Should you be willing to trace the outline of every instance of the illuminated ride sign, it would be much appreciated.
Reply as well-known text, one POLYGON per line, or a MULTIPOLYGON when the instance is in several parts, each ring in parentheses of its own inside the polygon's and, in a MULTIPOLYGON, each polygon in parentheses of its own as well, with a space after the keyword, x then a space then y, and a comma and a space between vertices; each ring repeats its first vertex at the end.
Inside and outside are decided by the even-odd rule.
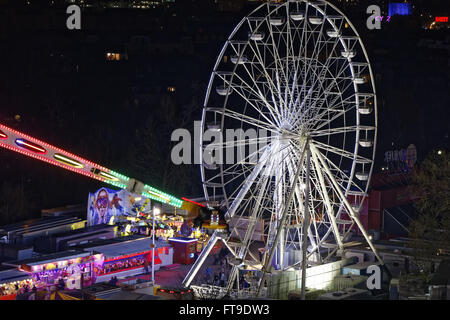
POLYGON ((448 17, 435 17, 435 22, 448 22, 448 17))
MULTIPOLYGON (((78 173, 114 186, 122 189, 133 190, 137 182, 136 180, 116 172, 51 145, 27 135, 0 124, 0 147, 8 149, 71 171, 78 173)), ((144 197, 180 208, 184 201, 150 186, 142 184, 139 189, 138 193, 144 197)))

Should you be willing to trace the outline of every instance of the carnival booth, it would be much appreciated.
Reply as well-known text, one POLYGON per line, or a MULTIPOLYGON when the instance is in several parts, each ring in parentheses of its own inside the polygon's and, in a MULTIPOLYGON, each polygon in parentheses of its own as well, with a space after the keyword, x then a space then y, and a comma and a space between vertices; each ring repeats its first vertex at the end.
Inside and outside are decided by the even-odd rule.
POLYGON ((70 289, 79 289, 85 286, 88 286, 94 283, 95 274, 93 274, 92 266, 97 258, 97 260, 101 257, 97 255, 92 255, 88 252, 73 250, 52 254, 36 258, 7 263, 8 265, 17 267, 20 270, 28 273, 37 289, 50 291, 62 285, 61 281, 64 281, 64 287, 70 289))
POLYGON ((153 252, 152 246, 153 242, 151 238, 147 237, 131 236, 130 237, 114 239, 105 244, 96 246, 86 247, 83 249, 100 254, 102 261, 98 261, 94 267, 94 272, 96 275, 96 283, 109 281, 112 277, 123 278, 145 273, 150 272, 151 270, 153 256, 154 254, 154 262, 155 270, 159 270, 161 266, 169 265, 173 263, 173 248, 168 244, 162 241, 155 241, 155 248, 153 252))
POLYGON ((15 300, 17 294, 19 294, 25 291, 25 287, 27 290, 31 290, 34 284, 32 277, 27 273, 23 271, 18 270, 14 268, 9 268, 0 271, 0 300, 15 300))
POLYGON ((177 237, 168 239, 169 243, 173 246, 174 252, 173 259, 174 263, 186 264, 190 264, 194 263, 195 259, 195 255, 197 251, 197 238, 177 237))

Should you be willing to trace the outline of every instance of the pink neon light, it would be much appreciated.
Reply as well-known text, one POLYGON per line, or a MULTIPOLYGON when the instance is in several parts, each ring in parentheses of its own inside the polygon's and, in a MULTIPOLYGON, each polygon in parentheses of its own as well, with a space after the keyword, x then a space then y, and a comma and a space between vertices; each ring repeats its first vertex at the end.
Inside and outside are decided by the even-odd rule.
POLYGON ((82 170, 71 167, 50 159, 48 159, 44 157, 16 147, 0 142, 0 146, 5 148, 28 156, 37 159, 63 168, 83 175, 105 182, 107 180, 105 179, 97 176, 89 172, 86 172, 82 170))
POLYGON ((146 251, 139 253, 134 253, 126 255, 125 255, 118 257, 107 259, 104 260, 104 263, 112 261, 116 261, 118 260, 130 258, 135 257, 146 254, 151 253, 152 250, 148 250, 150 251, 146 251))
POLYGON ((105 171, 109 173, 111 171, 110 170, 104 167, 92 162, 75 155, 70 153, 66 151, 51 145, 39 140, 32 137, 10 128, 1 124, 0 125, 0 129, 13 133, 20 136, 25 139, 43 146, 63 154, 67 156, 83 162, 90 165, 91 166, 98 168, 105 171))

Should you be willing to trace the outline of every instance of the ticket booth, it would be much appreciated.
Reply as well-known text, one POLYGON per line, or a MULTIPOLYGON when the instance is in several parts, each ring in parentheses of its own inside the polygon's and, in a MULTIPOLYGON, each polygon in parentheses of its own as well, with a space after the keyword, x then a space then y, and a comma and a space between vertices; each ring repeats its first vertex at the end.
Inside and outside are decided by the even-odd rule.
POLYGON ((197 240, 196 238, 176 237, 174 238, 169 238, 169 242, 172 246, 174 251, 173 256, 173 262, 183 264, 190 264, 194 263, 196 250, 197 240))

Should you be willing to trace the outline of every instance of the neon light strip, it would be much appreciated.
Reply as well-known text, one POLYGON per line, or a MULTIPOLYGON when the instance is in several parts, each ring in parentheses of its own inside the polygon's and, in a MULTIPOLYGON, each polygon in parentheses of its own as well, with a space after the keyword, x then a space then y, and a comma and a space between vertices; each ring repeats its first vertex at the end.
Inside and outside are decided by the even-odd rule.
POLYGON ((151 254, 152 249, 138 253, 126 254, 125 255, 116 257, 110 258, 105 259, 104 262, 105 263, 113 261, 115 261, 123 259, 127 259, 136 257, 141 256, 148 254, 151 254))
POLYGON ((120 179, 116 177, 114 177, 114 176, 102 171, 101 170, 99 174, 105 177, 110 180, 115 181, 120 181, 120 179))
POLYGON ((154 194, 154 195, 167 201, 170 201, 170 198, 162 194, 157 193, 153 191, 148 191, 149 193, 154 194))
POLYGON ((185 240, 173 238, 169 238, 168 241, 178 242, 183 243, 188 243, 197 241, 197 239, 193 238, 195 239, 189 240, 185 240))
POLYGON ((43 147, 42 149, 39 145, 35 144, 23 139, 16 139, 15 142, 18 145, 29 150, 39 153, 41 153, 45 154, 47 152, 43 147))
POLYGON ((55 154, 54 157, 56 160, 68 165, 69 165, 76 168, 82 168, 85 166, 79 162, 64 156, 60 154, 55 154))
POLYGON ((172 196, 168 194, 164 193, 157 189, 149 186, 145 184, 144 188, 144 192, 151 192, 158 195, 158 197, 162 197, 164 199, 169 199, 166 201, 170 201, 170 205, 171 204, 179 208, 182 206, 183 201, 172 196))
POLYGON ((93 167, 95 167, 99 169, 108 171, 108 169, 98 165, 90 161, 70 153, 66 151, 51 145, 39 140, 27 135, 15 130, 1 124, 0 125, 0 129, 2 129, 6 131, 8 131, 25 139, 43 146, 45 148, 51 149, 56 152, 60 153, 64 155, 85 163, 93 167))
MULTIPOLYGON (((111 170, 92 162, 46 143, 42 141, 0 124, 0 138, 6 140, 0 141, 0 146, 5 148, 54 165, 89 177, 109 184, 122 189, 126 189, 130 178, 126 176, 111 170), (17 147, 11 139, 16 139, 17 147), (91 172, 92 169, 98 173, 91 172), (13 136, 8 139, 11 134, 13 136)), ((177 198, 167 194, 155 188, 145 185, 142 195, 149 198, 160 202, 167 203, 178 208, 182 206, 183 201, 177 198)))
POLYGON ((74 168, 51 159, 46 158, 30 152, 23 149, 0 142, 0 146, 13 151, 20 153, 39 160, 49 163, 53 165, 58 166, 71 171, 87 176, 91 178, 99 180, 103 182, 107 179, 99 177, 89 172, 83 171, 84 170, 74 168))

